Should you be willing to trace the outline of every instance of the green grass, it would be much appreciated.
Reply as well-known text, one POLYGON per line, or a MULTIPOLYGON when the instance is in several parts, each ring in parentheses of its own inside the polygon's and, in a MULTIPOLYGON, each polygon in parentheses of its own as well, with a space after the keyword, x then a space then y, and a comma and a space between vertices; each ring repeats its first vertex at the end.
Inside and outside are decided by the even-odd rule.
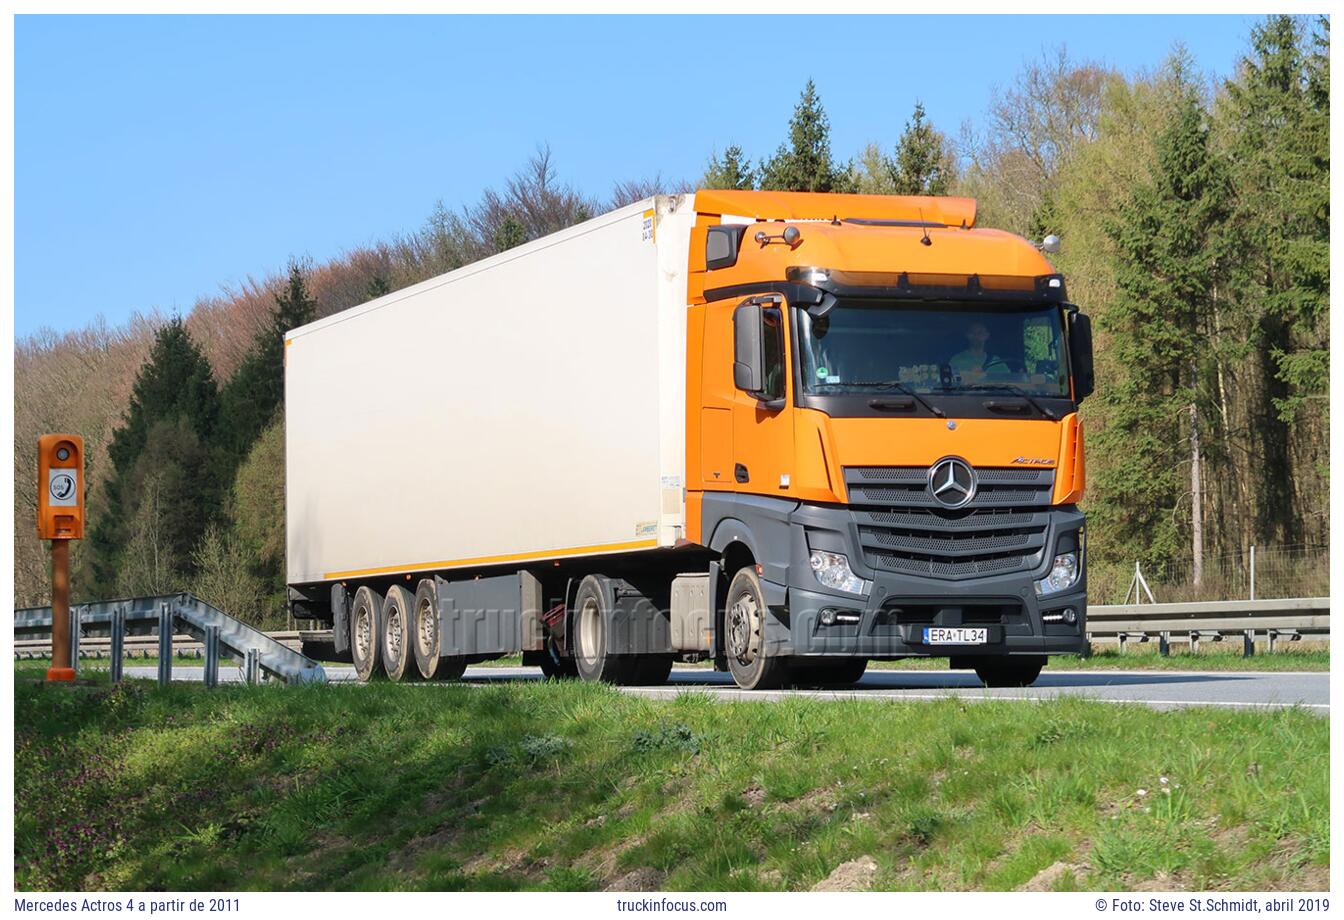
POLYGON ((36 667, 18 665, 15 688, 15 886, 44 890, 459 889, 594 889, 637 869, 657 870, 670 890, 807 889, 847 860, 870 854, 880 867, 873 885, 885 889, 1013 889, 1058 861, 1073 866, 1052 884, 1069 888, 1319 889, 1328 883, 1328 720, 1303 711, 1153 710, 1071 699, 1047 703, 843 702, 719 703, 695 693, 660 702, 578 682, 467 686, 171 687, 161 691, 147 682, 46 687, 36 667))

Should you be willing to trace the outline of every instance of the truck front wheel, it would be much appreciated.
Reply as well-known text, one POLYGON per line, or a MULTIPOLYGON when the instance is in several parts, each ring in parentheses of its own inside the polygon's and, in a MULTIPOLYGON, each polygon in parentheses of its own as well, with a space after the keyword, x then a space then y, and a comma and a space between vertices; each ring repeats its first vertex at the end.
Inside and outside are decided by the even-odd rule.
POLYGON ((357 590, 351 602, 349 615, 351 656, 357 676, 362 681, 368 681, 381 671, 381 660, 380 651, 382 632, 381 612, 382 598, 371 587, 363 586, 357 590))
POLYGON ((1044 656, 1023 656, 991 659, 976 664, 975 669, 977 675, 986 687, 995 688, 1030 686, 1040 675, 1046 660, 1044 656))
POLYGON ((781 684, 787 670, 787 659, 767 656, 765 639, 766 619, 769 613, 758 577, 751 565, 737 571, 730 584, 725 607, 725 649, 731 674, 739 687, 746 690, 771 689, 781 684))

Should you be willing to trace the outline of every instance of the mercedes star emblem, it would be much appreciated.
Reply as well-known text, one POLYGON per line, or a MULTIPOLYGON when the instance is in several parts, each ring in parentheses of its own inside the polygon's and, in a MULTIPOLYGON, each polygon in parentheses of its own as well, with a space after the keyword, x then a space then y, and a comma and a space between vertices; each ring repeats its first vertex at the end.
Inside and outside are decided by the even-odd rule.
POLYGON ((950 508, 960 508, 969 503, 975 495, 977 482, 976 476, 970 465, 960 458, 950 457, 939 460, 930 467, 928 478, 928 488, 934 499, 944 506, 950 508))

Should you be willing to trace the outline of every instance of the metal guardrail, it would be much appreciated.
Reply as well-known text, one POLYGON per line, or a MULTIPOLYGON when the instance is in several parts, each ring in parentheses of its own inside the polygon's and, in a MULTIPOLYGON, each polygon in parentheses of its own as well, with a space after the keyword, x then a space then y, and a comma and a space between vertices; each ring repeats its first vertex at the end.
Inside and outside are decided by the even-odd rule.
POLYGON ((1146 642, 1157 637, 1162 654, 1167 654, 1173 634, 1188 641, 1192 651, 1197 651, 1201 640, 1222 641, 1224 637, 1238 635, 1243 639, 1243 655, 1253 656, 1257 634, 1264 634, 1272 653, 1280 640, 1297 641, 1305 637, 1328 641, 1330 599, 1326 597, 1304 598, 1090 606, 1086 615, 1089 641, 1116 641, 1122 653, 1128 641, 1146 642))
MULTIPOLYGON (((135 598, 71 605, 71 661, 78 667, 80 639, 108 636, 113 681, 121 679, 127 636, 157 636, 158 677, 161 685, 171 681, 175 633, 178 628, 202 644, 207 687, 216 685, 221 648, 243 661, 248 681, 256 684, 264 673, 289 683, 326 682, 326 673, 321 666, 283 642, 232 617, 188 593, 135 598)), ((15 610, 15 641, 50 636, 52 624, 51 607, 15 610)))
MULTIPOLYGON (((293 650, 312 657, 308 650, 315 644, 331 644, 331 630, 292 630, 288 631, 269 631, 265 634, 293 650)), ((155 658, 158 651, 158 637, 153 635, 127 635, 123 642, 123 655, 128 658, 155 658)), ((50 657, 51 651, 50 637, 15 639, 13 656, 17 659, 44 659, 50 657)), ((78 643, 78 654, 81 659, 103 659, 110 657, 112 642, 111 637, 91 637, 86 634, 78 643)), ((178 658, 203 658, 205 644, 189 634, 180 633, 173 636, 173 655, 178 658)), ((221 657, 229 657, 226 652, 221 657)))

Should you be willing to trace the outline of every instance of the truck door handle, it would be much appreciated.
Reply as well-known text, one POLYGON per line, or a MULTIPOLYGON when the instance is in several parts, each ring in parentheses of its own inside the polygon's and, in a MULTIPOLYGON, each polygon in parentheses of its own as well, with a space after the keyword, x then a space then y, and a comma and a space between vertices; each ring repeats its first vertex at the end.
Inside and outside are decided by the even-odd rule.
POLYGON ((734 471, 735 473, 735 478, 738 483, 745 483, 749 482, 749 473, 747 467, 740 463, 736 463, 734 471))

